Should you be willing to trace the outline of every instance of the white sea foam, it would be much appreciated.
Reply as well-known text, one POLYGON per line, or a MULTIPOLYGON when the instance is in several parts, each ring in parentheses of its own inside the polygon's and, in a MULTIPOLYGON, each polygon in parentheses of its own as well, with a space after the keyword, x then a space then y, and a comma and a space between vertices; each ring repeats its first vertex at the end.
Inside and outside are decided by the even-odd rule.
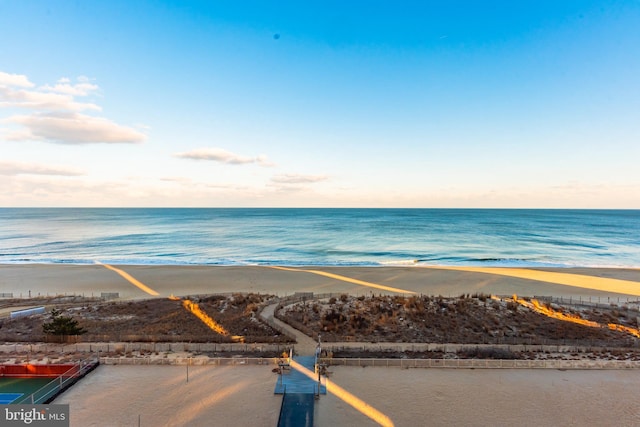
POLYGON ((378 263, 383 266, 415 266, 419 264, 419 260, 415 259, 411 260, 397 260, 383 261, 379 261, 378 263))

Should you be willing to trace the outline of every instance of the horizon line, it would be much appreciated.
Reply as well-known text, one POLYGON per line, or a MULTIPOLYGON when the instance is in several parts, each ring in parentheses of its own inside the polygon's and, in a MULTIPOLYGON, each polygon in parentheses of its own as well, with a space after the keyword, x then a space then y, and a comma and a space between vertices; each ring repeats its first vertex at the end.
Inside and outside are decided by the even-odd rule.
POLYGON ((608 207, 609 208, 561 207, 405 207, 401 206, 395 207, 387 207, 365 206, 358 207, 336 206, 0 206, 0 209, 284 209, 310 209, 339 209, 386 210, 494 210, 553 210, 558 211, 563 210, 586 211, 635 211, 640 210, 640 207, 630 208, 608 207))

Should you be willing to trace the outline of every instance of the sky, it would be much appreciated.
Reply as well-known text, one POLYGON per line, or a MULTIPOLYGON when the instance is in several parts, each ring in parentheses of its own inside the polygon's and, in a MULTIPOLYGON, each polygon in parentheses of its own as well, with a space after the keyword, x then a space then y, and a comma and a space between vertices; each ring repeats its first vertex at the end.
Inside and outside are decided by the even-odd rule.
POLYGON ((241 207, 602 208, 640 209, 640 1, 359 1, 124 1, 0 0, 0 207, 241 207))

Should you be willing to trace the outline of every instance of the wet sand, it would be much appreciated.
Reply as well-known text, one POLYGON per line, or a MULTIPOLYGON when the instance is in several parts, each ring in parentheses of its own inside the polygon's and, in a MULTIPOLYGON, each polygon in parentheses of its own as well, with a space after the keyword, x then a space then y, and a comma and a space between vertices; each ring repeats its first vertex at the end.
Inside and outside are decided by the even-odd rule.
MULTIPOLYGON (((329 267, 306 269, 281 269, 253 266, 116 266, 162 297, 226 292, 253 292, 289 295, 298 292, 367 294, 376 293, 414 293, 430 295, 456 296, 465 293, 483 292, 488 294, 533 296, 537 295, 582 297, 601 297, 621 295, 640 295, 640 270, 636 269, 499 269, 468 269, 441 267, 329 267)), ((0 293, 13 293, 15 297, 37 296, 64 294, 99 296, 103 292, 118 292, 122 298, 149 298, 155 295, 136 286, 116 272, 99 265, 5 264, 0 266, 0 293)))

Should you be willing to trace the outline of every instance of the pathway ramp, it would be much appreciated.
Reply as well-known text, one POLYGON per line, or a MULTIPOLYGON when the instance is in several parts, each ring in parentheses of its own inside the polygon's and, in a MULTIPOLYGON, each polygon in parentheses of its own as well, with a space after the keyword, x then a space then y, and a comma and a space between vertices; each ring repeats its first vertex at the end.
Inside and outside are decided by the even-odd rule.
MULTIPOLYGON (((303 372, 291 367, 278 376, 274 394, 283 394, 283 399, 278 423, 278 427, 313 427, 314 407, 316 395, 321 394, 326 394, 326 386, 319 384, 317 380, 303 372)), ((298 356, 293 359, 305 369, 312 373, 315 371, 315 356, 298 356)))
POLYGON ((288 393, 284 395, 278 423, 278 427, 313 427, 314 409, 315 398, 313 394, 293 393, 288 393))
MULTIPOLYGON (((279 375, 275 388, 274 394, 290 394, 295 393, 315 395, 316 394, 326 394, 326 385, 319 385, 317 379, 310 378, 308 375, 293 368, 292 368, 279 375)), ((315 356, 295 356, 294 360, 312 373, 314 372, 315 356)))
MULTIPOLYGON (((289 366, 288 369, 284 369, 282 374, 278 376, 274 394, 283 395, 278 427, 313 427, 315 398, 317 394, 326 394, 326 386, 318 384, 317 379, 289 366)), ((274 322, 281 328, 296 339, 296 350, 301 354, 314 354, 318 343, 300 331, 274 317, 274 312, 278 303, 265 307, 260 316, 274 322)), ((311 373, 315 373, 315 356, 297 356, 292 359, 311 373)))

